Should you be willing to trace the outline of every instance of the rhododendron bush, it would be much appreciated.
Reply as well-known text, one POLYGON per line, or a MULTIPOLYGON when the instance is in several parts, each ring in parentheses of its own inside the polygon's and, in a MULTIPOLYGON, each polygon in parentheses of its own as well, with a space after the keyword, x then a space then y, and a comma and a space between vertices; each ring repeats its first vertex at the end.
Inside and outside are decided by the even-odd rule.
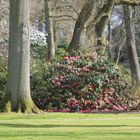
POLYGON ((49 64, 47 66, 41 67, 40 74, 42 70, 42 73, 39 77, 36 71, 32 76, 32 84, 31 84, 33 92, 32 95, 35 102, 40 109, 47 111, 51 110, 56 111, 84 112, 93 112, 102 111, 106 112, 115 111, 123 111, 129 109, 129 94, 131 85, 126 79, 125 75, 121 74, 120 70, 112 64, 108 63, 107 61, 102 59, 98 59, 96 52, 90 54, 80 54, 76 53, 71 56, 64 56, 63 60, 58 63, 57 61, 53 61, 49 64))

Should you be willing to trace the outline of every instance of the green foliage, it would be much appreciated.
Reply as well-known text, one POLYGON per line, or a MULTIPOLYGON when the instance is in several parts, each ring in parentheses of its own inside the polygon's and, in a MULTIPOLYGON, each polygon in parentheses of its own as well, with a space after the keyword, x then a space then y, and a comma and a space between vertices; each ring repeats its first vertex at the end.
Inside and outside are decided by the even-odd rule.
POLYGON ((32 45, 31 48, 31 53, 33 57, 33 58, 38 59, 44 59, 46 54, 46 50, 47 50, 46 46, 42 46, 32 45))
POLYGON ((121 72, 117 67, 110 63, 105 60, 99 60, 95 51, 93 54, 84 54, 76 52, 70 56, 65 56, 62 60, 58 62, 53 60, 52 62, 46 65, 36 66, 38 67, 38 71, 32 73, 31 81, 32 92, 32 96, 35 102, 40 109, 47 110, 62 110, 64 109, 68 111, 102 111, 102 110, 107 112, 110 111, 122 111, 128 109, 129 103, 129 93, 131 85, 125 76, 121 72))
MULTIPOLYGON (((46 64, 40 59, 33 59, 31 62, 31 86, 32 96, 34 101, 39 108, 43 110, 59 110, 87 112, 102 111, 108 112, 111 111, 121 111, 129 109, 129 95, 131 86, 130 82, 129 74, 128 70, 124 70, 124 67, 116 66, 109 62, 103 59, 99 59, 95 51, 93 54, 84 53, 86 54, 74 52, 71 56, 65 55, 66 54, 65 50, 60 50, 64 53, 57 53, 56 57, 50 62, 46 64)), ((0 70, 0 101, 5 93, 7 74, 5 70, 0 70)))
MULTIPOLYGON (((40 62, 42 60, 44 60, 47 54, 47 48, 48 50, 47 46, 42 46, 32 45, 31 48, 31 54, 33 58, 33 59, 38 61, 39 58, 40 62)), ((55 55, 56 53, 55 58, 57 60, 63 60, 61 59, 65 56, 63 55, 66 55, 66 50, 67 46, 65 45, 61 45, 57 47, 55 51, 55 55)))
POLYGON ((0 103, 2 99, 6 89, 7 77, 7 72, 5 71, 0 71, 0 103))
POLYGON ((67 42, 65 42, 61 45, 58 45, 57 47, 58 49, 63 48, 61 49, 67 50, 69 45, 67 42))

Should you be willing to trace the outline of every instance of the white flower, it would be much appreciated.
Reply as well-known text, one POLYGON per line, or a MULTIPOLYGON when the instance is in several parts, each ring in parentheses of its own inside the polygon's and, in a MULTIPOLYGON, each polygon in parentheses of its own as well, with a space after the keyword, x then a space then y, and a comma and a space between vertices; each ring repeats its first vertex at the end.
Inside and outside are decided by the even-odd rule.
POLYGON ((30 26, 30 35, 31 45, 42 46, 46 46, 47 45, 46 42, 46 34, 40 31, 34 26, 30 26))

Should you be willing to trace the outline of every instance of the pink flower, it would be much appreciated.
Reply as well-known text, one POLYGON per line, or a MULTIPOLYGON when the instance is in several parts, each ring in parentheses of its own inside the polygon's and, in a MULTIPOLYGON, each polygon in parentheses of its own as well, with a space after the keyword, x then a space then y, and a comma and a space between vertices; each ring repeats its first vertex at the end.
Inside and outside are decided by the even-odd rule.
POLYGON ((113 94, 114 92, 114 88, 110 88, 108 91, 109 94, 113 94))
POLYGON ((80 94, 82 92, 79 91, 76 93, 80 94))
POLYGON ((108 84, 110 81, 111 80, 107 78, 106 80, 108 84))
POLYGON ((116 106, 117 105, 113 105, 113 109, 117 110, 118 111, 122 111, 123 110, 121 106, 121 108, 116 106))
POLYGON ((107 99, 105 99, 105 102, 109 104, 110 104, 110 101, 107 99))
POLYGON ((104 109, 104 112, 107 113, 109 112, 109 109, 104 109))
POLYGON ((65 55, 64 60, 69 60, 69 58, 70 57, 66 56, 65 55))
POLYGON ((120 110, 121 111, 125 110, 119 105, 118 106, 120 110))
POLYGON ((99 105, 101 101, 99 100, 97 100, 97 102, 99 105))
POLYGON ((88 68, 84 67, 83 68, 82 70, 86 72, 89 72, 90 70, 88 68))
POLYGON ((66 87, 64 86, 60 87, 63 89, 66 87))
POLYGON ((76 58, 75 56, 76 60, 80 59, 80 56, 76 56, 76 58))
POLYGON ((73 85, 78 85, 78 82, 73 82, 73 85))
POLYGON ((92 55, 92 57, 95 63, 96 63, 98 58, 97 59, 97 54, 95 50, 92 55))
POLYGON ((53 78, 52 82, 55 83, 55 80, 53 78))
POLYGON ((57 86, 58 85, 62 84, 60 82, 56 82, 57 86))
POLYGON ((128 85, 128 81, 125 81, 125 84, 128 85))
POLYGON ((75 61, 76 59, 76 58, 72 56, 71 55, 69 59, 72 61, 75 61))
POLYGON ((88 86, 88 90, 91 91, 93 90, 93 87, 90 83, 88 86))
POLYGON ((101 69, 104 70, 106 69, 106 66, 102 66, 101 69))
POLYGON ((75 68, 75 70, 80 71, 82 69, 80 68, 75 68))
POLYGON ((59 80, 57 76, 55 79, 55 80, 59 80))
POLYGON ((64 79, 64 76, 60 76, 60 79, 64 79))
POLYGON ((106 88, 104 92, 104 94, 113 94, 115 90, 113 89, 115 88, 106 88))
POLYGON ((95 109, 98 107, 96 105, 91 105, 93 106, 90 108, 95 109))
POLYGON ((85 104, 88 105, 92 104, 91 103, 91 101, 89 100, 85 100, 85 104))

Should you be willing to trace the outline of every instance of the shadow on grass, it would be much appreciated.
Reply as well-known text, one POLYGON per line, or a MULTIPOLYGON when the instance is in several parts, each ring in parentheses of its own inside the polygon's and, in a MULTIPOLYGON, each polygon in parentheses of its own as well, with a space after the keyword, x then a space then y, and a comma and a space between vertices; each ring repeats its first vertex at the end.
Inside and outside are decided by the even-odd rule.
POLYGON ((120 136, 132 138, 131 137, 135 138, 134 137, 140 138, 138 137, 140 137, 140 133, 136 132, 118 132, 114 131, 112 132, 108 131, 96 132, 98 131, 94 132, 95 131, 91 132, 86 132, 82 131, 78 132, 65 132, 64 130, 61 132, 52 131, 54 132, 48 132, 47 130, 42 132, 43 131, 29 131, 25 130, 27 131, 21 131, 9 132, 11 133, 7 132, 0 132, 0 138, 20 137, 65 137, 65 139, 68 138, 85 138, 85 139, 89 136, 94 138, 101 137, 103 138, 107 136, 111 137, 115 137, 115 139, 118 135, 120 138, 120 136))
POLYGON ((62 124, 59 125, 55 124, 57 125, 53 124, 46 124, 42 125, 30 124, 19 124, 5 123, 0 123, 0 126, 8 127, 19 128, 55 128, 60 127, 58 128, 63 127, 73 127, 77 128, 75 127, 84 128, 89 128, 87 127, 91 128, 91 127, 95 128, 99 128, 103 127, 107 128, 120 127, 132 127, 132 128, 136 127, 140 127, 140 125, 60 125, 62 124))

